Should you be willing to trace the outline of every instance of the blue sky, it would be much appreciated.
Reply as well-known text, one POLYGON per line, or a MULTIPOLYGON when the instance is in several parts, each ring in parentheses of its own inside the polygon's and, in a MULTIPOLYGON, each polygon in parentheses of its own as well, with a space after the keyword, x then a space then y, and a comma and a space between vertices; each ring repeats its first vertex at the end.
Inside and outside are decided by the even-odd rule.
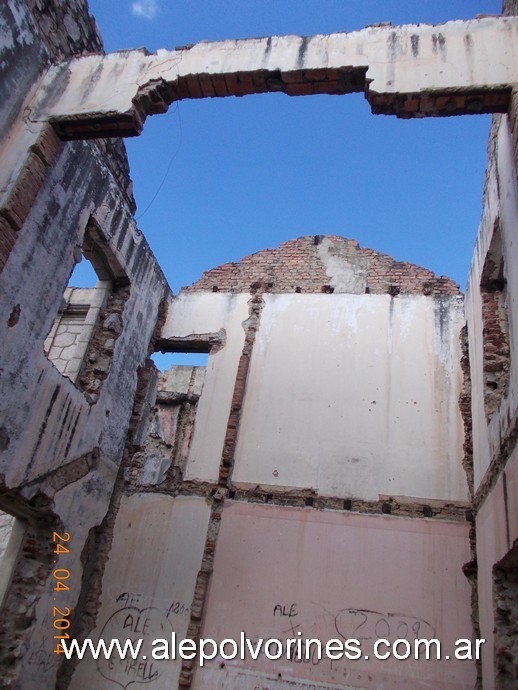
MULTIPOLYGON (((137 219, 174 291, 197 280, 203 271, 304 234, 336 234, 357 239, 363 245, 452 277, 464 290, 480 216, 490 116, 471 116, 402 121, 389 116, 372 116, 363 95, 291 97, 281 94, 266 94, 241 98, 209 99, 174 103, 167 114, 148 118, 142 136, 126 140, 138 209, 137 219)), ((371 23, 433 23, 500 12, 500 0, 90 0, 90 9, 99 24, 107 51, 144 46, 151 51, 207 40, 286 34, 308 35, 360 29, 371 23)))

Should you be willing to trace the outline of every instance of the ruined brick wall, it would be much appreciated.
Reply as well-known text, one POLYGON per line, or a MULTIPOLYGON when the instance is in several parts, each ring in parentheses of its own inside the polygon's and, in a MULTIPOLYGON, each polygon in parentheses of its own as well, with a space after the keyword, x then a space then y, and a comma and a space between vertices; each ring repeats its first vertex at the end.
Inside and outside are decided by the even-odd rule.
MULTIPOLYGON (((379 478, 390 451, 386 446, 379 455, 377 472, 364 469, 363 484, 353 488, 353 476, 363 461, 352 449, 354 432, 347 411, 368 399, 366 414, 376 413, 381 407, 386 378, 392 401, 385 412, 392 426, 391 447, 396 443, 397 400, 403 400, 403 415, 421 405, 419 383, 412 394, 400 390, 400 379, 407 379, 409 361, 440 390, 440 402, 418 412, 427 419, 449 404, 448 419, 436 420, 436 433, 457 422, 459 388, 448 386, 460 378, 460 327, 463 321, 462 297, 453 281, 371 250, 361 250, 356 241, 338 237, 314 236, 300 238, 206 272, 198 283, 183 289, 170 306, 158 342, 163 349, 202 342, 224 330, 225 336, 217 351, 211 351, 203 391, 197 403, 196 424, 171 403, 191 403, 190 398, 159 391, 146 442, 134 454, 128 469, 122 512, 117 515, 113 554, 121 554, 132 525, 144 499, 165 511, 180 501, 199 501, 210 513, 196 516, 190 524, 181 517, 170 529, 160 526, 163 541, 173 532, 194 534, 205 544, 185 581, 166 553, 159 556, 160 568, 170 571, 174 585, 160 589, 143 576, 144 565, 134 564, 123 578, 105 570, 104 587, 122 594, 104 599, 97 620, 97 630, 128 601, 160 609, 176 628, 194 640, 206 634, 206 613, 217 604, 210 593, 215 581, 221 581, 221 527, 236 508, 248 516, 294 514, 301 532, 325 513, 326 519, 363 519, 374 526, 378 518, 390 520, 395 531, 404 518, 431 530, 459 529, 466 539, 460 545, 465 561, 471 561, 468 536, 473 518, 461 487, 457 496, 429 491, 429 483, 408 492, 392 483, 383 491, 379 478), (384 356, 385 338, 380 331, 386 315, 393 324, 420 319, 427 309, 431 317, 424 329, 390 337, 394 355, 372 375, 384 356), (407 349, 410 339, 422 353, 431 345, 417 333, 435 332, 429 360, 423 367, 407 349), (273 377, 262 357, 273 352, 284 359, 273 377), (336 478, 332 488, 319 485, 317 477, 331 472, 336 462, 336 478), (298 440, 307 433, 319 439, 319 447, 308 449, 298 440), (443 391, 437 362, 451 366, 443 391), (335 404, 343 416, 328 427, 328 416, 335 404), (369 343, 362 341, 369 321, 377 335, 369 343), (326 378, 327 361, 337 361, 333 380, 326 378), (268 389, 264 409, 249 408, 268 389), (311 414, 299 407, 303 399, 313 401, 311 414), (295 468, 288 459, 295 445, 299 451, 295 468), (334 390, 341 375, 347 379, 346 390, 334 390), (369 380, 375 380, 376 394, 367 393, 369 380), (176 443, 163 435, 168 423, 176 443), (303 472, 306 464, 315 470, 313 479, 303 472), (280 342, 277 329, 293 336, 280 342), (355 371, 366 375, 361 382, 355 382, 355 371), (177 434, 185 419, 187 435, 177 434), (169 596, 173 602, 166 608, 160 602, 169 596), (391 368, 402 362, 401 376, 391 368), (274 419, 268 418, 268 408, 275 409, 274 419), (352 349, 341 349, 349 338, 352 349), (367 495, 370 482, 374 485, 373 495, 367 495), (433 349, 441 341, 441 355, 433 349), (179 458, 178 444, 186 449, 179 458), (320 401, 319 384, 325 391, 320 401)), ((200 678, 194 660, 164 669, 172 686, 192 688, 212 687, 224 681, 224 665, 218 666, 220 677, 200 678)), ((445 459, 446 442, 440 444, 443 463, 439 472, 452 487, 461 475, 461 443, 455 444, 458 452, 454 462, 445 459)), ((456 602, 457 612, 467 620, 465 630, 471 635, 469 596, 459 562, 452 569, 463 591, 463 603, 456 602)), ((268 586, 274 592, 290 575, 290 566, 280 560, 268 586)), ((92 665, 80 664, 70 686, 75 690, 97 671, 92 665)), ((254 534, 254 524, 242 522, 245 535, 234 541, 236 555, 254 534)), ((372 418, 361 443, 369 445, 380 432, 381 425, 372 418)), ((240 574, 259 567, 247 556, 238 555, 240 574)), ((312 544, 309 535, 298 557, 297 568, 312 544)), ((123 685, 131 677, 123 669, 112 676, 123 685)), ((245 575, 234 584, 232 599, 248 581, 245 575)), ((346 581, 329 598, 342 601, 346 581)), ((145 530, 151 517, 143 515, 137 530, 145 530)), ((469 390, 464 390, 463 413, 469 408, 469 390)), ((255 625, 254 615, 242 623, 247 630, 255 625)), ((412 469, 422 449, 412 450, 412 469)), ((281 680, 268 678, 269 685, 284 687, 281 680)), ((422 463, 430 470, 438 455, 422 463)), ((222 626, 229 625, 232 613, 224 614, 222 626)), ((398 551, 403 570, 411 566, 398 551)), ((322 577, 314 573, 317 588, 322 577)), ((404 422, 406 434, 413 426, 404 422)), ((246 612, 248 603, 236 607, 246 612)), ((258 524, 256 534, 267 528, 258 524)), ((419 435, 422 447, 428 443, 419 435)))
MULTIPOLYGON (((31 12, 40 36, 50 54, 50 59, 55 62, 69 57, 104 52, 102 38, 93 16, 89 13, 87 0, 71 0, 64 3, 58 3, 54 0, 25 0, 27 6, 31 12)), ((99 148, 128 201, 135 211, 136 207, 132 194, 132 188, 129 176, 129 167, 125 147, 121 139, 99 139, 91 145, 99 148)))
MULTIPOLYGON (((518 89, 515 87, 512 94, 508 113, 509 123, 513 143, 515 168, 518 172, 518 89)), ((518 15, 518 0, 504 0, 503 7, 503 14, 509 16, 514 15, 518 15)))
POLYGON ((167 371, 158 375, 156 399, 149 416, 147 437, 144 443, 133 456, 127 475, 129 487, 150 487, 161 492, 171 494, 176 492, 182 481, 194 428, 197 406, 202 391, 206 367, 185 365, 173 366, 167 371))
MULTIPOLYGON (((229 293, 223 312, 231 314, 241 293, 254 293, 237 325, 244 333, 235 369, 220 366, 232 345, 228 342, 214 358, 220 368, 210 372, 211 418, 227 410, 217 475, 185 478, 198 398, 192 377, 179 399, 165 389, 159 390, 158 403, 169 408, 160 421, 171 425, 168 436, 155 415, 148 440, 141 440, 142 418, 152 405, 154 370, 147 360, 159 309, 168 292, 165 280, 131 218, 134 205, 124 149, 116 139, 60 145, 50 126, 30 151, 17 188, 1 214, 0 292, 3 300, 0 338, 5 356, 5 383, 0 380, 0 439, 1 503, 6 509, 26 511, 30 521, 0 627, 2 681, 25 690, 53 686, 58 660, 47 651, 55 633, 48 621, 51 602, 43 593, 54 564, 49 534, 58 527, 72 531, 73 551, 65 564, 72 572, 70 597, 63 601, 72 608, 73 630, 86 635, 105 620, 98 613, 112 595, 117 605, 164 606, 164 617, 182 615, 191 636, 201 633, 221 522, 236 503, 246 504, 252 518, 256 508, 297 511, 301 527, 331 513, 346 525, 363 516, 365 526, 389 520, 396 537, 404 518, 424 531, 448 529, 465 537, 470 514, 463 501, 439 495, 420 499, 393 491, 369 498, 342 488, 322 495, 309 482, 295 486, 295 473, 287 473, 294 486, 269 486, 261 478, 236 485, 233 470, 243 406, 254 395, 248 368, 261 327, 262 312, 272 314, 274 293, 326 293, 319 301, 329 303, 343 293, 419 297, 414 302, 427 303, 433 313, 428 323, 442 349, 432 353, 438 362, 448 351, 448 299, 453 320, 461 302, 458 287, 447 278, 365 248, 345 238, 316 236, 297 239, 211 271, 182 293, 229 293), (95 216, 105 243, 114 249, 131 285, 119 288, 98 326, 79 387, 64 379, 44 356, 42 344, 55 315, 89 216, 95 216), (175 576, 193 552, 192 531, 201 543, 199 563, 192 564, 184 600, 156 601, 153 577, 166 572, 160 591, 165 600, 177 586, 175 576), (213 391, 233 373, 228 409, 213 391), (176 534, 179 541, 186 533, 190 539, 167 560, 164 545, 176 534), (196 511, 171 518, 170 506, 197 505, 196 511), (132 569, 119 567, 139 550, 132 569), (120 506, 125 506, 115 539, 114 531, 120 506), (156 516, 145 509, 151 505, 161 506, 156 516), (101 588, 106 563, 108 588, 101 588)), ((30 45, 18 46, 16 68, 0 89, 1 134, 13 123, 24 95, 50 62, 70 55, 103 50, 85 1, 7 0, 3 8, 29 8, 30 45), (15 76, 24 73, 23 85, 17 88, 15 76)), ((417 549, 411 549, 397 570, 412 572, 417 549)), ((432 576, 423 603, 432 591, 442 601, 440 577, 432 576)), ((376 551, 367 549, 357 559, 375 558, 365 572, 376 573, 376 551)), ((361 459, 354 457, 340 473, 340 478, 351 476, 361 459)), ((403 365, 388 387, 391 392, 408 373, 403 365)), ((191 685, 193 667, 185 663, 181 682, 191 685)), ((343 607, 344 582, 340 582, 333 605, 343 607)), ((372 416, 381 405, 377 394, 368 399, 372 416)), ((94 676, 86 673, 86 681, 76 680, 76 688, 91 687, 94 676)), ((288 397, 278 420, 290 415, 292 399, 288 397)), ((419 582, 434 568, 425 567, 408 584, 419 582)), ((405 300, 379 299, 397 310, 405 300)), ((328 354, 323 350, 313 362, 322 367, 328 354)), ((289 88, 309 93, 316 89, 305 84, 289 88)), ((372 423, 365 437, 370 439, 381 425, 372 423)), ((511 107, 511 122, 516 123, 516 98, 511 107)), ((363 361, 366 370, 374 365, 377 356, 363 361)), ((340 458, 347 443, 340 443, 335 450, 340 458)), ((64 672, 59 682, 65 688, 70 678, 64 672)), ((192 332, 173 333, 177 341, 192 332)), ((242 559, 243 569, 251 567, 249 559, 242 559)), ((198 335, 224 327, 220 323, 198 335)), ((517 3, 507 2, 508 13, 517 3)), ((282 546, 288 557, 291 545, 282 546)))
POLYGON ((66 3, 53 0, 5 0, 0 7, 0 21, 7 32, 16 24, 16 28, 11 40, 4 40, 0 46, 2 57, 0 64, 0 114, 0 137, 4 135, 13 124, 19 108, 36 81, 50 64, 68 57, 89 53, 103 52, 102 42, 94 20, 88 13, 88 5, 86 0, 72 0, 66 3))
POLYGON ((225 264, 204 273, 201 279, 190 286, 182 289, 186 292, 206 291, 219 292, 246 292, 250 291, 276 293, 352 293, 391 294, 460 295, 458 285, 445 276, 438 277, 431 271, 406 262, 397 262, 389 256, 370 249, 360 247, 357 241, 337 236, 315 236, 303 237, 285 242, 276 249, 267 249, 245 257, 239 262, 225 264))
MULTIPOLYGON (((101 39, 93 18, 88 13, 86 0, 77 0, 67 4, 40 0, 8 0, 0 9, 0 22, 6 27, 12 29, 13 40, 0 46, 0 139, 7 137, 18 116, 26 98, 49 65, 54 62, 75 55, 103 51, 101 39)), ((15 153, 5 152, 13 160, 17 156, 19 169, 10 176, 7 165, 4 171, 4 179, 0 179, 0 272, 5 265, 17 239, 18 234, 62 145, 50 125, 41 127, 28 151, 15 153)), ((120 195, 133 213, 136 209, 129 172, 129 166, 124 145, 121 139, 99 139, 88 144, 92 156, 102 156, 118 186, 120 195)), ((69 151, 80 148, 80 144, 67 144, 69 151)), ((11 147, 17 137, 11 137, 11 147)))
POLYGON ((115 345, 124 328, 123 316, 125 307, 130 295, 130 289, 127 285, 113 289, 99 315, 99 319, 95 326, 86 356, 83 360, 78 378, 78 382, 89 402, 94 403, 99 399, 101 386, 108 376, 111 370, 115 345))
POLYGON ((50 64, 72 55, 103 51, 98 32, 83 0, 7 0, 0 4, 0 22, 13 38, 0 43, 0 138, 2 142, 2 164, 0 168, 0 339, 2 354, 0 385, 0 506, 9 514, 23 518, 27 526, 19 552, 12 565, 0 625, 0 686, 16 688, 54 687, 61 658, 54 654, 52 571, 56 567, 52 531, 71 534, 69 551, 59 565, 72 573, 58 604, 70 612, 69 620, 86 618, 80 593, 94 565, 102 569, 106 555, 93 537, 108 514, 130 424, 137 425, 134 399, 139 397, 139 371, 149 371, 146 365, 161 303, 170 297, 167 283, 133 217, 135 207, 124 146, 119 140, 62 143, 51 126, 38 123, 27 129, 23 112, 24 102, 50 64), (44 344, 62 304, 64 292, 87 233, 92 224, 98 229, 99 251, 114 275, 105 276, 111 290, 104 313, 93 327, 93 335, 78 385, 63 375, 45 355, 44 344))
MULTIPOLYGON (((476 610, 480 627, 479 636, 486 639, 481 659, 482 687, 489 690, 514 687, 516 683, 517 650, 511 630, 511 620, 516 607, 516 556, 514 547, 518 538, 515 516, 516 494, 514 489, 518 463, 516 445, 518 437, 518 412, 514 403, 517 382, 516 319, 515 296, 518 290, 517 257, 513 239, 518 217, 518 93, 515 88, 511 95, 507 115, 493 115, 488 144, 488 164, 484 188, 482 217, 474 253, 466 297, 466 309, 469 340, 470 378, 472 385, 471 423, 473 442, 473 513, 475 518, 476 556, 468 570, 477 588, 478 604, 476 610)), ((504 0, 503 15, 518 15, 518 1, 504 0)))
POLYGON ((58 3, 54 0, 25 0, 27 6, 31 12, 37 27, 48 49, 55 59, 62 59, 72 56, 97 52, 103 52, 103 44, 101 36, 93 17, 88 11, 88 0, 69 0, 58 3))

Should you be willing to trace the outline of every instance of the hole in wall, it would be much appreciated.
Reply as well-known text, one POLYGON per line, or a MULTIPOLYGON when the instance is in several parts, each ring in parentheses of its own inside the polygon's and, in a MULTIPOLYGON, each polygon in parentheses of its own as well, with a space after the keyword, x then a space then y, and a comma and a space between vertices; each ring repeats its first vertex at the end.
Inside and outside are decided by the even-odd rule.
POLYGON ((189 352, 184 353, 178 352, 168 352, 164 353, 160 352, 156 352, 151 355, 151 358, 158 370, 163 373, 173 366, 190 366, 203 367, 207 366, 208 362, 209 353, 189 352))
POLYGON ((81 250, 78 254, 80 260, 75 265, 66 287, 87 288, 95 288, 99 280, 99 278, 91 261, 87 259, 81 250))
POLYGON ((116 340, 121 333, 123 325, 122 316, 124 305, 129 296, 129 280, 114 255, 106 244, 101 230, 92 217, 86 227, 82 246, 74 249, 75 264, 64 292, 61 306, 44 343, 44 353, 60 372, 83 390, 90 403, 96 402, 100 388, 110 369, 116 340))

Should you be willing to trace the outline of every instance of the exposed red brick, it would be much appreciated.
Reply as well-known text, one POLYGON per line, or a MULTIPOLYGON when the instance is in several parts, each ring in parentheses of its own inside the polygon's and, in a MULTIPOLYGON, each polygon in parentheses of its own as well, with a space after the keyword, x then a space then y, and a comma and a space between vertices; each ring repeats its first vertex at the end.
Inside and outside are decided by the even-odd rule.
POLYGON ((237 93, 240 95, 246 95, 254 93, 254 86, 253 81, 249 73, 237 73, 237 83, 238 81, 237 93))
MULTIPOLYGON (((189 287, 184 287, 182 291, 259 292, 288 293, 292 292, 311 293, 321 293, 326 286, 332 286, 332 278, 327 272, 319 250, 321 236, 305 236, 282 244, 276 249, 267 249, 245 257, 241 261, 224 264, 204 273, 201 279, 189 287)), ((446 276, 437 277, 433 272, 406 262, 397 262, 389 256, 366 248, 360 248, 357 241, 337 236, 325 237, 331 244, 330 250, 335 258, 341 258, 346 264, 366 266, 366 292, 373 294, 418 294, 433 295, 444 294, 453 295, 460 294, 458 286, 446 276)))
POLYGON ((214 97, 216 94, 212 82, 210 75, 204 74, 200 74, 198 77, 202 92, 204 97, 214 97))
MULTIPOLYGON (((325 80, 330 79, 327 69, 309 69, 305 71, 305 80, 313 82, 321 82, 325 80)), ((335 74, 338 70, 334 70, 335 74)), ((337 79, 336 74, 335 75, 335 79, 337 79)))
POLYGON ((304 75, 302 71, 296 71, 292 72, 281 72, 281 77, 285 84, 300 83, 304 82, 304 75))
POLYGON ((61 142, 52 126, 47 125, 42 131, 36 142, 30 148, 42 161, 45 165, 50 166, 53 162, 61 144, 61 142))
POLYGON ((238 73, 234 73, 232 74, 228 74, 224 75, 225 85, 226 90, 228 94, 238 95, 242 95, 241 90, 241 85, 238 77, 238 73))
POLYGON ((299 96, 312 95, 314 92, 314 85, 311 83, 304 82, 306 83, 298 83, 288 84, 285 89, 286 93, 291 96, 299 96))
POLYGON ((3 240, 0 249, 0 272, 3 268, 16 239, 16 230, 20 229, 30 211, 58 151, 61 144, 51 125, 47 125, 42 131, 36 142, 30 147, 26 160, 14 186, 0 211, 0 229, 3 240))
POLYGON ((186 78, 186 82, 189 95, 189 98, 203 98, 203 93, 200 84, 198 80, 197 75, 190 75, 186 78))
POLYGON ((224 75, 219 74, 211 75, 212 84, 215 92, 215 95, 219 97, 224 97, 229 95, 226 84, 224 75))
POLYGON ((254 88, 253 93, 264 93, 270 91, 266 83, 266 77, 268 73, 265 71, 258 71, 252 73, 252 80, 254 88))

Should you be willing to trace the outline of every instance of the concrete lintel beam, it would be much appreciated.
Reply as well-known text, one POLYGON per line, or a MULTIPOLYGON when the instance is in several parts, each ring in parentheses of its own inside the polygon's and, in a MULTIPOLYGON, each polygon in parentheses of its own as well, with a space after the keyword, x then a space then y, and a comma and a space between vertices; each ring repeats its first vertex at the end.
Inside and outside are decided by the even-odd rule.
POLYGON ((78 138, 139 135, 147 115, 166 111, 171 102, 186 98, 234 96, 276 91, 290 95, 339 94, 364 91, 374 112, 405 117, 443 116, 467 113, 506 112, 512 85, 518 83, 518 17, 486 17, 467 21, 453 21, 440 25, 373 26, 360 31, 308 37, 288 36, 200 43, 172 51, 160 50, 155 54, 134 50, 77 58, 51 67, 29 109, 33 121, 51 121, 62 138, 78 138))

